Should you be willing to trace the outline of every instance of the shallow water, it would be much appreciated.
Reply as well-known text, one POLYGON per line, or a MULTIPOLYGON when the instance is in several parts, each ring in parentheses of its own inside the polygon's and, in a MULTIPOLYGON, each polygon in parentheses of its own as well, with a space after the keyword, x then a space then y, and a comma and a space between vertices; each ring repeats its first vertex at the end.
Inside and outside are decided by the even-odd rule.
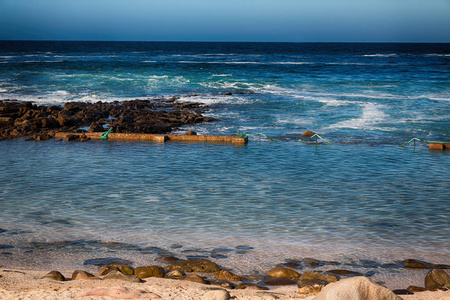
POLYGON ((4 141, 0 144, 2 193, 1 198, 0 227, 8 231, 1 233, 2 243, 16 246, 8 259, 34 257, 29 251, 45 250, 45 255, 77 255, 68 252, 79 252, 86 257, 107 255, 112 251, 120 251, 136 260, 143 259, 132 254, 146 247, 158 247, 179 255, 190 255, 182 252, 194 248, 191 254, 211 256, 214 248, 252 247, 244 256, 230 250, 223 258, 245 259, 262 266, 278 263, 288 258, 313 256, 322 259, 372 259, 388 262, 409 258, 419 258, 442 263, 449 263, 450 210, 447 201, 450 197, 449 180, 445 175, 450 152, 431 152, 425 147, 374 146, 360 145, 306 145, 299 143, 251 143, 245 146, 215 144, 153 143, 125 143, 102 141, 84 143, 4 141), (133 245, 115 245, 112 249, 108 242, 119 242, 133 245), (173 249, 174 243, 183 247, 173 249))
MULTIPOLYGON (((0 265, 43 267, 81 267, 85 259, 111 256, 131 259, 136 265, 152 263, 156 257, 169 253, 182 257, 209 257, 241 273, 262 273, 286 259, 310 257, 337 261, 345 266, 366 272, 380 269, 379 265, 409 258, 422 259, 436 263, 450 264, 450 182, 448 178, 449 152, 429 151, 426 144, 398 146, 414 137, 429 140, 450 140, 450 44, 324 44, 230 43, 107 43, 85 42, 0 42, 0 98, 26 100, 45 105, 75 101, 93 102, 180 96, 179 101, 201 102, 210 105, 207 115, 217 118, 215 122, 182 128, 178 133, 191 129, 203 134, 263 133, 283 141, 278 143, 252 136, 247 146, 213 144, 89 142, 85 143, 0 141, 0 265), (297 142, 304 130, 313 130, 334 144, 314 146, 297 142), (367 267, 366 260, 377 262, 367 267)), ((406 276, 420 286, 424 273, 389 267, 389 278, 406 276)), ((378 280, 387 281, 380 271, 378 280)))

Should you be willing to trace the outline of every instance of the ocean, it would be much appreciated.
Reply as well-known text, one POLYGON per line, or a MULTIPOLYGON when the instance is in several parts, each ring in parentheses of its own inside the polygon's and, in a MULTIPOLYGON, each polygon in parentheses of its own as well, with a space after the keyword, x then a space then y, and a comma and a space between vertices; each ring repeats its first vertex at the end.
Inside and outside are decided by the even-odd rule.
MULTIPOLYGON (((80 267, 86 259, 101 257, 119 257, 132 260, 136 265, 149 264, 158 256, 172 254, 182 258, 205 257, 245 274, 263 274, 271 267, 288 259, 314 258, 335 261, 348 268, 373 272, 374 279, 400 282, 407 271, 394 265, 401 260, 411 258, 450 264, 450 206, 449 151, 429 151, 426 142, 399 146, 415 137, 423 140, 450 141, 450 44, 300 43, 184 43, 154 42, 50 42, 0 41, 0 98, 32 101, 42 106, 75 101, 92 102, 179 97, 179 102, 199 102, 210 106, 205 114, 217 121, 181 128, 179 134, 189 130, 211 135, 264 134, 276 140, 251 135, 247 146, 213 144, 157 143, 95 141, 85 143, 47 142, 27 142, 21 139, 0 142, 0 265, 43 267, 80 267), (312 130, 332 144, 308 145, 299 141, 304 130, 312 130), (389 278, 382 266, 390 263, 389 278)), ((422 274, 408 273, 408 277, 418 280, 422 274)))

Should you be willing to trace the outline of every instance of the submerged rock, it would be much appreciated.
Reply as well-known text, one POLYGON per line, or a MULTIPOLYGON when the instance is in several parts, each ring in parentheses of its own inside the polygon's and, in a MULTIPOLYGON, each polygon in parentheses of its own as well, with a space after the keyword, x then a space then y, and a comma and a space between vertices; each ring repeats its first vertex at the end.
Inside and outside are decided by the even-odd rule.
POLYGON ((131 261, 119 258, 111 257, 105 257, 107 258, 102 258, 88 259, 84 261, 84 265, 93 265, 101 267, 101 266, 108 265, 118 264, 119 265, 131 266, 134 263, 131 261))
POLYGON ((278 267, 279 268, 274 268, 270 270, 269 269, 268 276, 271 277, 280 277, 292 279, 296 279, 300 277, 300 274, 297 272, 293 270, 288 268, 278 267))
POLYGON ((337 276, 333 275, 329 275, 323 274, 316 272, 304 272, 300 277, 300 279, 307 280, 320 280, 325 281, 329 283, 335 282, 339 280, 339 279, 337 276))
POLYGON ((172 270, 179 269, 185 272, 190 272, 211 273, 217 272, 220 270, 219 266, 215 263, 211 261, 206 259, 201 259, 203 260, 189 260, 173 264, 167 267, 167 269, 171 271, 172 270))

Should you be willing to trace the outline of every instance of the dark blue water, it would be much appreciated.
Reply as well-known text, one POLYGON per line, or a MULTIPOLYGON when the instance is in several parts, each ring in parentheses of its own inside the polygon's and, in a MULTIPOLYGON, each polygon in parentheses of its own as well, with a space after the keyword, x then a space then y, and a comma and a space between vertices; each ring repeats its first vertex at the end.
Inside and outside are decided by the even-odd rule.
POLYGON ((414 257, 450 264, 450 181, 448 177, 449 152, 430 152, 425 144, 403 148, 398 145, 414 137, 430 140, 450 140, 450 44, 306 44, 200 43, 0 42, 0 98, 31 100, 39 104, 62 103, 69 101, 108 101, 180 96, 180 101, 197 101, 211 105, 208 114, 219 121, 187 128, 206 134, 264 133, 282 141, 272 142, 252 136, 247 146, 169 143, 165 144, 101 142, 84 143, 4 141, 0 143, 0 228, 7 230, 0 234, 0 243, 16 246, 1 261, 17 264, 24 260, 40 266, 44 263, 76 264, 88 257, 119 255, 143 262, 148 257, 132 247, 161 247, 181 256, 187 248, 200 252, 217 248, 235 249, 242 245, 254 248, 243 256, 236 251, 227 252, 224 263, 246 272, 253 269, 263 269, 287 258, 311 256, 336 260, 373 259, 385 262, 414 257), (334 144, 314 146, 297 142, 303 130, 313 130, 334 144), (134 246, 112 249, 93 241, 129 243, 134 246), (90 247, 53 245, 62 241, 82 241, 90 247), (35 243, 49 243, 36 250, 35 243))

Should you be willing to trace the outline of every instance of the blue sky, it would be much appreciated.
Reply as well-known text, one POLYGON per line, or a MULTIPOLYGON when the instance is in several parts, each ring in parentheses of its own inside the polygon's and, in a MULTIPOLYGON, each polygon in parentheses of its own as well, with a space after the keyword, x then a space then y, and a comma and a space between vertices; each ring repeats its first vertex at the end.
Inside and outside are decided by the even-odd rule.
POLYGON ((0 0, 0 39, 53 40, 111 40, 134 41, 239 41, 332 42, 450 42, 450 0, 266 0, 97 0, 0 0))

